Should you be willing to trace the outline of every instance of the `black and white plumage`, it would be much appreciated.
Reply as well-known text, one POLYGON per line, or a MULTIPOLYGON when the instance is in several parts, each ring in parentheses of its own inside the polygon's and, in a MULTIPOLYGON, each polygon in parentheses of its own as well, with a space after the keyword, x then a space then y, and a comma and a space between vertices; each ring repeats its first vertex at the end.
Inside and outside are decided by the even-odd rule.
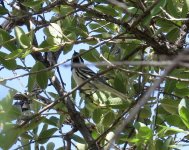
MULTIPOLYGON (((72 57, 72 64, 71 69, 73 78, 75 81, 77 85, 81 85, 84 82, 89 78, 96 76, 96 73, 86 66, 80 66, 82 67, 76 66, 73 65, 76 64, 84 64, 84 60, 80 57, 82 56, 77 56, 80 54, 76 52, 75 51, 72 57)), ((99 77, 95 78, 90 81, 80 88, 87 93, 88 93, 95 90, 110 92, 112 94, 120 98, 129 102, 131 102, 126 96, 126 95, 116 90, 105 81, 103 77, 99 77)))

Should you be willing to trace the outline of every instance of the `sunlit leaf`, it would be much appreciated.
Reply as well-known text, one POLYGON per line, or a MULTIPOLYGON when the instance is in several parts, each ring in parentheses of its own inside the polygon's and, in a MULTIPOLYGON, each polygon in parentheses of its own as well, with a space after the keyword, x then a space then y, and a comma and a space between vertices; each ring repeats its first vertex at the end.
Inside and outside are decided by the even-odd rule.
POLYGON ((182 99, 179 105, 179 109, 178 112, 179 110, 179 115, 181 118, 183 122, 186 126, 188 129, 189 127, 189 117, 188 119, 189 111, 189 102, 184 99, 182 99))
POLYGON ((187 0, 185 0, 186 4, 189 10, 189 1, 187 0))
POLYGON ((30 40, 29 35, 26 35, 23 30, 23 29, 17 26, 16 28, 15 26, 15 33, 17 40, 19 44, 22 48, 29 48, 31 45, 31 38, 30 40))

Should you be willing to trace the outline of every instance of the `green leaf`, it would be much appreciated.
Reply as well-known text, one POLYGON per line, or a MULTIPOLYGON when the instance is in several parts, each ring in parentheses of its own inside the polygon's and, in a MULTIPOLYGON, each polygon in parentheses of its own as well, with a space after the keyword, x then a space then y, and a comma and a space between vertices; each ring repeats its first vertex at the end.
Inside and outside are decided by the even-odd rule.
POLYGON ((180 127, 181 128, 185 127, 179 115, 169 115, 165 117, 165 121, 171 126, 180 127))
POLYGON ((173 115, 174 114, 178 114, 178 107, 179 101, 178 101, 171 99, 165 99, 161 100, 161 105, 165 111, 166 111, 173 115))
POLYGON ((18 119, 21 114, 20 110, 14 106, 13 106, 3 115, 4 121, 12 121, 18 119))
POLYGON ((6 68, 10 70, 15 70, 17 68, 17 64, 15 60, 13 59, 9 60, 5 60, 5 59, 7 56, 7 54, 2 52, 0 52, 0 64, 1 64, 6 68))
POLYGON ((153 16, 150 14, 148 15, 142 20, 142 24, 147 27, 148 27, 150 23, 153 16))
POLYGON ((170 148, 170 146, 173 141, 173 136, 172 138, 171 136, 167 138, 164 143, 162 149, 167 150, 171 149, 170 148))
POLYGON ((24 134, 23 132, 20 136, 20 139, 21 145, 25 145, 24 148, 24 150, 31 150, 31 145, 27 143, 30 143, 30 139, 31 140, 34 138, 26 132, 24 134))
POLYGON ((44 122, 50 125, 57 126, 59 121, 59 119, 57 117, 53 116, 52 115, 49 119, 45 119, 45 121, 44 122))
POLYGON ((189 8, 186 3, 189 3, 188 0, 185 0, 182 8, 181 18, 186 18, 187 16, 187 15, 189 8))
POLYGON ((177 82, 176 84, 176 88, 179 89, 183 89, 188 87, 188 83, 186 82, 177 82))
POLYGON ((115 119, 115 115, 113 111, 108 111, 110 112, 106 113, 102 120, 102 124, 107 127, 108 127, 113 123, 115 119))
POLYGON ((189 10, 189 1, 187 0, 185 0, 185 2, 189 10))
POLYGON ((34 7, 40 5, 45 1, 43 0, 36 0, 34 1, 26 1, 22 2, 23 5, 27 7, 34 7))
POLYGON ((57 44, 58 44, 62 43, 63 37, 63 33, 61 28, 58 24, 54 23, 51 23, 48 27, 47 29, 49 30, 44 30, 48 32, 45 32, 47 36, 50 35, 55 39, 56 43, 57 44))
POLYGON ((162 11, 161 8, 164 9, 165 5, 166 7, 167 0, 159 0, 159 2, 151 11, 151 15, 154 16, 158 14, 158 13, 162 11))
POLYGON ((7 60, 14 59, 21 56, 23 52, 23 49, 18 49, 9 54, 4 58, 7 60))
POLYGON ((189 127, 189 116, 188 118, 189 114, 189 102, 184 99, 182 99, 179 105, 179 108, 178 112, 179 110, 179 115, 181 118, 183 122, 186 126, 188 129, 189 127))
MULTIPOLYGON (((96 49, 94 50, 89 53, 84 53, 86 54, 82 55, 82 59, 83 58, 88 61, 93 62, 98 62, 96 61, 101 60, 100 58, 100 54, 99 53, 96 49)), ((86 52, 86 50, 82 49, 81 48, 80 53, 86 52)))
POLYGON ((72 45, 64 45, 64 48, 63 53, 66 54, 70 51, 71 51, 73 47, 73 43, 72 45))
POLYGON ((179 128, 173 127, 171 127, 159 125, 160 128, 161 126, 161 128, 158 132, 157 136, 161 138, 164 137, 168 136, 169 135, 173 135, 177 133, 181 133, 188 134, 189 132, 179 128))
POLYGON ((32 42, 29 36, 24 33, 23 29, 17 26, 15 28, 15 32, 16 38, 20 46, 24 48, 28 48, 32 46, 31 45, 32 42))
MULTIPOLYGON (((28 91, 31 92, 32 92, 32 91, 36 85, 37 84, 36 79, 36 74, 30 74, 28 80, 28 91)), ((31 68, 30 73, 36 72, 38 70, 37 63, 32 67, 32 70, 31 68)))
POLYGON ((53 128, 43 131, 39 134, 38 141, 40 144, 43 144, 47 142, 51 137, 58 129, 56 128, 53 128))
POLYGON ((127 83, 127 78, 126 80, 125 76, 121 75, 123 74, 119 72, 116 72, 113 84, 115 85, 112 85, 116 88, 115 89, 123 93, 125 93, 126 89, 125 83, 127 83))
POLYGON ((89 27, 91 28, 92 31, 103 33, 101 32, 107 32, 107 30, 105 30, 103 26, 99 24, 95 23, 91 23, 90 25, 89 23, 89 27))
POLYGON ((132 14, 136 14, 138 10, 136 7, 128 7, 128 12, 132 14))
POLYGON ((2 147, 3 149, 7 149, 7 150, 11 148, 13 144, 15 144, 19 135, 21 132, 22 131, 15 128, 11 127, 13 128, 9 127, 8 130, 4 131, 4 130, 0 132, 4 132, 3 133, 2 135, 4 136, 0 137, 1 145, 0 143, 0 147, 2 147))
POLYGON ((60 13, 65 15, 73 11, 73 8, 69 6, 65 5, 61 5, 58 9, 58 13, 59 11, 60 13))
POLYGON ((166 82, 164 91, 167 93, 169 93, 173 92, 176 86, 177 81, 173 80, 167 80, 167 82, 166 82))
POLYGON ((29 140, 27 139, 32 140, 33 137, 30 135, 28 134, 30 133, 24 132, 26 133, 22 133, 20 136, 23 138, 21 139, 26 139, 29 140))
MULTIPOLYGON (((74 40, 72 41, 77 40, 77 36, 74 32, 70 32, 72 33, 67 34, 67 38, 70 40, 74 40)), ((70 45, 69 43, 68 45, 70 45)))
POLYGON ((11 41, 12 38, 13 40, 13 36, 12 36, 6 31, 0 28, 0 45, 1 45, 7 49, 11 51, 13 51, 17 49, 17 46, 15 41, 11 41))
POLYGON ((1 6, 0 7, 0 15, 4 15, 8 13, 9 11, 5 8, 1 6))
MULTIPOLYGON (((48 83, 48 75, 47 71, 43 71, 39 73, 37 73, 36 78, 36 80, 38 84, 40 87, 40 88, 45 89, 47 87, 48 83)), ((38 62, 37 65, 37 71, 40 71, 46 68, 41 62, 38 62)))
POLYGON ((164 32, 169 32, 174 29, 178 27, 175 26, 175 24, 173 24, 173 22, 169 20, 162 18, 157 18, 156 22, 158 26, 159 26, 161 31, 164 32))
POLYGON ((142 123, 138 122, 140 123, 136 123, 135 126, 138 131, 136 135, 136 137, 130 139, 129 141, 132 142, 136 143, 137 145, 141 145, 141 143, 143 144, 149 141, 149 139, 150 141, 153 135, 153 133, 151 129, 142 123))
POLYGON ((79 136, 75 134, 74 133, 71 137, 73 140, 77 142, 82 144, 86 144, 85 140, 79 136))
POLYGON ((102 112, 101 108, 98 108, 94 110, 92 116, 93 120, 96 124, 100 122, 102 116, 102 112))
POLYGON ((44 124, 41 131, 42 132, 46 131, 48 128, 48 124, 44 124))
POLYGON ((179 16, 179 14, 178 11, 179 13, 178 7, 178 3, 173 0, 168 0, 167 5, 167 12, 172 16, 176 18, 180 17, 179 16))
POLYGON ((175 89, 175 94, 182 97, 185 96, 189 96, 189 89, 188 88, 185 88, 181 89, 175 89))
POLYGON ((97 10, 101 12, 111 16, 116 17, 119 15, 116 11, 116 10, 112 8, 113 7, 106 5, 108 6, 102 5, 98 5, 94 8, 97 10))
POLYGON ((13 100, 13 96, 15 95, 16 91, 9 91, 9 92, 6 97, 1 100, 0 103, 0 122, 7 122, 12 121, 19 118, 20 114, 19 108, 18 110, 13 104, 12 106, 13 100))
POLYGON ((0 100, 0 106, 4 107, 3 108, 4 111, 5 109, 5 111, 10 109, 12 106, 13 101, 13 97, 16 93, 18 91, 12 90, 10 90, 6 96, 6 97, 0 100))
POLYGON ((141 109, 140 112, 140 118, 141 118, 145 119, 150 117, 151 115, 151 111, 149 107, 145 107, 141 109))
POLYGON ((80 26, 82 27, 76 28, 75 32, 85 38, 87 38, 89 36, 88 31, 89 30, 85 29, 87 27, 84 28, 81 24, 80 26))
POLYGON ((173 29, 169 32, 168 32, 166 36, 169 41, 174 42, 176 41, 179 35, 179 31, 180 32, 178 28, 175 28, 173 29))
POLYGON ((53 150, 55 148, 55 144, 53 142, 49 142, 46 147, 47 150, 53 150))

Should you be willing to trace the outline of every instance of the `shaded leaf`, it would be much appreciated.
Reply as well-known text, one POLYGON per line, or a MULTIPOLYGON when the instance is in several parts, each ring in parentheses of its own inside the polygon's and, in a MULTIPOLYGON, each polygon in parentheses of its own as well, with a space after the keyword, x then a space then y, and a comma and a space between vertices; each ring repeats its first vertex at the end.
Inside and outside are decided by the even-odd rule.
POLYGON ((179 101, 174 100, 170 99, 164 99, 161 101, 161 105, 164 109, 166 111, 173 115, 174 114, 178 114, 178 107, 179 101))
POLYGON ((114 10, 116 9, 114 9, 110 6, 100 5, 98 5, 94 8, 101 12, 109 15, 114 16, 114 17, 120 15, 114 10))
POLYGON ((73 134, 72 137, 73 140, 77 142, 82 144, 86 144, 86 143, 83 138, 82 138, 79 136, 75 134, 73 134))
POLYGON ((45 130, 40 133, 38 138, 38 142, 41 144, 43 144, 47 142, 51 137, 58 129, 56 128, 50 128, 52 129, 45 130))
MULTIPOLYGON (((39 73, 37 73, 36 78, 36 80, 39 86, 43 89, 45 89, 47 87, 48 83, 48 76, 47 71, 43 71, 39 73)), ((37 65, 37 71, 40 71, 46 68, 42 63, 38 62, 37 65)))
POLYGON ((5 8, 0 6, 0 15, 4 15, 8 13, 9 11, 5 8))
POLYGON ((10 51, 13 51, 17 49, 17 46, 15 41, 11 41, 12 38, 13 40, 13 36, 12 36, 6 31, 0 28, 0 45, 1 45, 10 51))
POLYGON ((8 60, 4 59, 7 57, 7 54, 2 52, 0 52, 0 64, 1 64, 6 68, 10 70, 15 70, 17 68, 17 64, 15 60, 14 59, 8 60))
POLYGON ((55 148, 55 144, 53 142, 49 142, 46 147, 47 150, 53 150, 55 148))
POLYGON ((164 8, 167 2, 167 0, 159 0, 159 3, 152 9, 151 14, 153 16, 157 14, 162 11, 161 8, 164 8))
POLYGON ((112 124, 115 119, 115 115, 113 111, 109 111, 109 112, 105 114, 102 120, 102 124, 107 127, 108 127, 112 124))

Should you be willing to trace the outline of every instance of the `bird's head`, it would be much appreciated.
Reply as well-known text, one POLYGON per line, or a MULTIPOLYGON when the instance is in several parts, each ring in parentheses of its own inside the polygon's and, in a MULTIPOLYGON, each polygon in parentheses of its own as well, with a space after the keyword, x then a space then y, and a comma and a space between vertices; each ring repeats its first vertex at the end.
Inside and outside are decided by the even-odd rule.
POLYGON ((72 56, 72 61, 71 66, 72 64, 71 71, 73 68, 73 64, 76 63, 84 63, 84 60, 80 57, 82 56, 77 56, 80 54, 74 51, 73 55, 72 56))

